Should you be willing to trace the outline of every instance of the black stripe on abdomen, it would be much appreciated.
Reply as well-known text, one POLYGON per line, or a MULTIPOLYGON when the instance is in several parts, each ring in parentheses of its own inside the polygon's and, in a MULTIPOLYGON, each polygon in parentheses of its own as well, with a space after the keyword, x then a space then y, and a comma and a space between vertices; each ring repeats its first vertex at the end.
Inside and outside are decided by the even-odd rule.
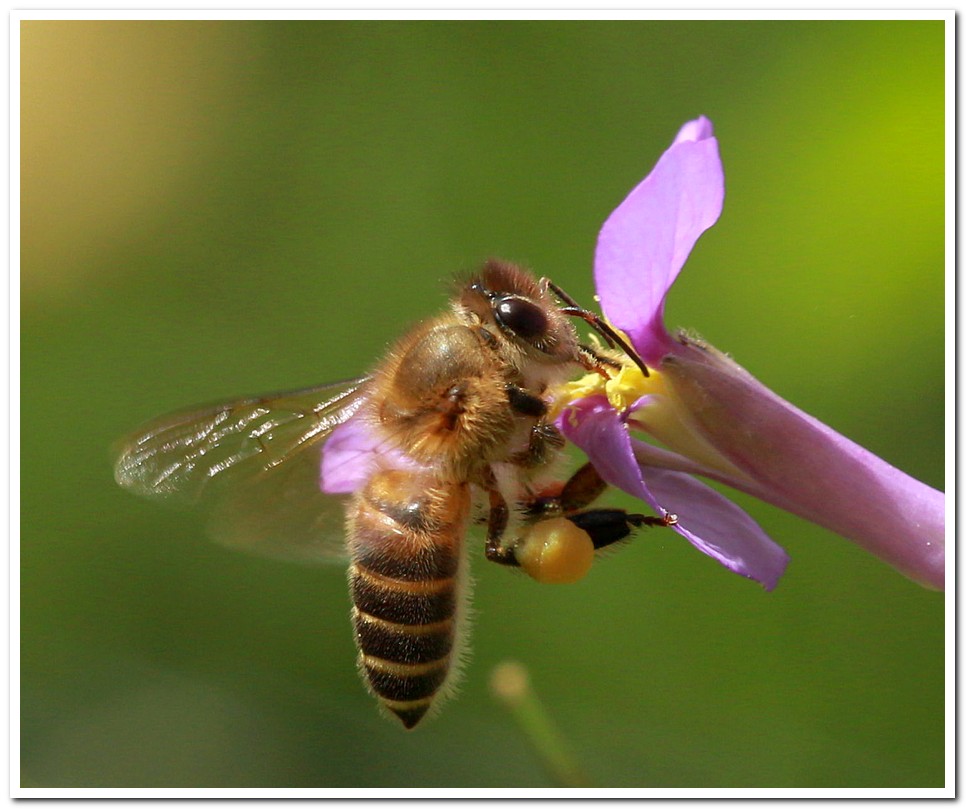
POLYGON ((350 569, 350 588, 353 601, 359 611, 385 621, 399 624, 414 625, 434 624, 454 617, 456 602, 453 579, 447 579, 424 582, 409 582, 397 580, 371 573, 355 563, 350 569))
POLYGON ((367 678, 375 693, 383 699, 398 702, 409 702, 422 700, 433 696, 438 690, 445 679, 449 666, 448 657, 420 664, 393 663, 363 654, 361 662, 366 672, 367 678))
POLYGON ((358 647, 367 655, 397 663, 422 663, 442 658, 452 651, 454 631, 453 622, 448 619, 438 623, 418 626, 392 623, 361 612, 357 609, 352 613, 358 647))

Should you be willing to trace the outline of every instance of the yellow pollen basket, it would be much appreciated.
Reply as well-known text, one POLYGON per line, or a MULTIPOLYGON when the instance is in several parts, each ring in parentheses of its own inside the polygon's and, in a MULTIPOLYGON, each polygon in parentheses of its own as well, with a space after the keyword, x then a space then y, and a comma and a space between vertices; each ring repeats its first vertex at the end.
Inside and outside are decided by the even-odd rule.
POLYGON ((594 547, 589 534, 566 518, 559 517, 542 520, 531 527, 514 550, 514 554, 522 569, 531 577, 541 583, 562 584, 577 582, 585 576, 591 567, 594 556, 594 547))

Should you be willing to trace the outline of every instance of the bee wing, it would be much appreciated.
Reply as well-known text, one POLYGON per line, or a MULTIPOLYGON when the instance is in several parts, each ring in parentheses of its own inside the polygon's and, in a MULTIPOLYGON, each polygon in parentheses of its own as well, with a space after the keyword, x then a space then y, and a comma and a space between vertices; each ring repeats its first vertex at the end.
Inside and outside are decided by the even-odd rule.
POLYGON ((320 487, 320 468, 323 440, 316 438, 307 447, 280 462, 249 477, 237 479, 217 491, 212 500, 207 526, 209 535, 222 545, 260 555, 295 561, 338 561, 346 558, 344 531, 347 497, 324 494, 320 487))
POLYGON ((271 556, 311 560, 343 555, 343 499, 321 493, 319 478, 321 449, 327 436, 356 412, 364 399, 366 378, 341 383, 259 397, 232 400, 166 415, 148 423, 116 446, 115 479, 123 487, 141 496, 183 503, 199 503, 210 509, 209 532, 222 544, 271 556))

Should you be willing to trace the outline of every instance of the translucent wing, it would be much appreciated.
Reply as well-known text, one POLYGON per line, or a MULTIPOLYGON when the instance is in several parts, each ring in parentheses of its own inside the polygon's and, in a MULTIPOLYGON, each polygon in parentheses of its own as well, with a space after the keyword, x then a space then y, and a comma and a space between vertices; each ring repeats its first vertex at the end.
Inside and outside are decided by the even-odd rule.
POLYGON ((217 403, 164 416, 145 425, 118 445, 114 479, 123 487, 139 495, 178 502, 199 503, 211 509, 210 534, 223 544, 267 555, 308 560, 323 559, 342 554, 342 530, 344 499, 321 493, 319 486, 319 467, 323 442, 333 429, 356 413, 363 401, 366 378, 309 389, 217 403))

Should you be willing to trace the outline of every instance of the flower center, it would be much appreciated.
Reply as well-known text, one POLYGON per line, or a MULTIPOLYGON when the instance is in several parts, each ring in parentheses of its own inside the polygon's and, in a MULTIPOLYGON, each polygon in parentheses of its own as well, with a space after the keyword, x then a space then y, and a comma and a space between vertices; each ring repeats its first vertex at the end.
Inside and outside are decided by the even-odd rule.
POLYGON ((661 372, 652 366, 648 367, 649 375, 645 377, 640 368, 633 363, 627 362, 609 378, 595 372, 563 384, 554 389, 550 417, 555 418, 577 400, 594 396, 605 396, 615 411, 621 415, 627 427, 643 433, 678 454, 732 477, 743 477, 742 473, 713 447, 704 437, 661 372))
POLYGON ((587 397, 603 395, 617 412, 624 413, 644 396, 651 395, 666 395, 667 391, 660 373, 653 368, 648 368, 650 375, 645 377, 640 368, 631 363, 626 363, 612 376, 606 378, 597 372, 589 373, 577 379, 566 382, 556 387, 552 393, 551 419, 555 417, 574 401, 587 397))

